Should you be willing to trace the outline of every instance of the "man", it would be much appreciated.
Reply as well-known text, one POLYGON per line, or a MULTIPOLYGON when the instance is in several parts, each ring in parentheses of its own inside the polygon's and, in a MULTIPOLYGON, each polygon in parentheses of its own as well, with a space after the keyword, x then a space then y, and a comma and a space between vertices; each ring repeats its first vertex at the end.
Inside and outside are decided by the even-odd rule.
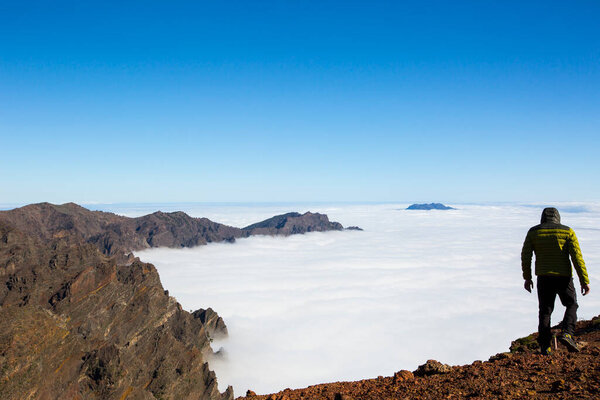
POLYGON ((531 292, 533 285, 531 270, 532 253, 535 252, 535 273, 537 277, 537 287, 539 303, 539 312, 538 341, 542 354, 547 355, 551 354, 551 328, 550 319, 557 293, 566 309, 562 323, 562 332, 559 339, 571 352, 580 351, 573 337, 577 317, 576 313, 578 306, 572 276, 571 258, 579 279, 582 294, 587 295, 590 291, 588 275, 575 232, 570 228, 560 224, 560 214, 556 208, 545 208, 542 213, 541 224, 532 227, 529 231, 524 242, 521 255, 523 276, 525 280, 524 286, 527 291, 531 292))

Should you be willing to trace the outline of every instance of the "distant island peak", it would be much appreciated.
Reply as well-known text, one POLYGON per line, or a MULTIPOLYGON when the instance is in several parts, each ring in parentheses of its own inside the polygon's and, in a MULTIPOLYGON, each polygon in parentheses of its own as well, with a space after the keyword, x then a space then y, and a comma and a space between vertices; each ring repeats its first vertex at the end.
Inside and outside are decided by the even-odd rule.
POLYGON ((427 203, 423 203, 421 204, 413 204, 406 208, 406 210, 451 210, 455 209, 455 208, 448 206, 445 205, 441 203, 433 203, 425 204, 427 203))

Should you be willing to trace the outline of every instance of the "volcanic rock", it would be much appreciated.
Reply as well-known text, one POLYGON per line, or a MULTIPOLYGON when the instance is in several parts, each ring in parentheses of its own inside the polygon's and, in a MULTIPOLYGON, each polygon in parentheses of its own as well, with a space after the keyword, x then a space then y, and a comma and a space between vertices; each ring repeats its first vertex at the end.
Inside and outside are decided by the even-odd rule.
POLYGON ((357 226, 350 226, 345 228, 347 230, 363 231, 363 229, 357 226))
POLYGON ((334 400, 353 400, 350 396, 337 392, 334 396, 334 400))
POLYGON ((394 381, 399 382, 409 381, 414 380, 415 377, 413 373, 407 370, 403 370, 396 372, 394 375, 394 381))
POLYGON ((451 371, 451 367, 449 365, 440 363, 439 361, 433 360, 427 360, 425 364, 420 365, 414 373, 415 376, 427 376, 439 374, 443 374, 451 371))
POLYGON ((211 339, 217 339, 228 335, 227 328, 223 320, 217 313, 212 310, 212 308, 205 309, 207 310, 201 309, 197 310, 192 313, 192 316, 199 319, 200 321, 205 327, 210 336, 211 339))
POLYGON ((295 212, 285 214, 276 216, 261 222, 247 226, 241 230, 252 235, 260 234, 261 235, 287 235, 317 231, 343 230, 343 226, 337 222, 330 222, 327 216, 322 214, 308 212, 301 214, 295 212))
MULTIPOLYGON (((206 362, 206 355, 212 353, 211 339, 228 334, 224 321, 210 308, 188 313, 163 288, 155 267, 132 256, 131 251, 157 246, 188 247, 219 241, 230 241, 253 234, 252 230, 245 230, 216 223, 204 218, 193 218, 182 212, 168 213, 158 212, 138 218, 129 218, 110 213, 88 210, 73 203, 58 205, 39 203, 0 213, 0 369, 0 398, 8 400, 28 398, 45 399, 233 399, 231 386, 223 394, 218 391, 216 377, 206 362)), ((326 216, 307 213, 288 226, 275 230, 274 234, 288 234, 337 228, 338 223, 329 223, 326 216)))

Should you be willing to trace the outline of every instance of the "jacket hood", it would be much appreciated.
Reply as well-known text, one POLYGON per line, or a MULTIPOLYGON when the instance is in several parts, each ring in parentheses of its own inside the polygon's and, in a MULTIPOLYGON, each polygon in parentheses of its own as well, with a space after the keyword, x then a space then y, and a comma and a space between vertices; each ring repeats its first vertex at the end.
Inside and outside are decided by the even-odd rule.
POLYGON ((551 223, 560 224, 560 216, 559 212, 556 208, 550 207, 544 209, 541 216, 541 223, 551 223))

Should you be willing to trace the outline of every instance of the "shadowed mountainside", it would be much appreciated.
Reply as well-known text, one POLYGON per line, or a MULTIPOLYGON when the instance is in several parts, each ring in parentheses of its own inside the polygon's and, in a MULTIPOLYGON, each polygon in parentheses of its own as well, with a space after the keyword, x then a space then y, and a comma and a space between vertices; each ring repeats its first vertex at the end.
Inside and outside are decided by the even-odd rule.
POLYGON ((308 212, 303 215, 295 212, 285 214, 273 217, 264 221, 243 228, 243 231, 252 234, 284 235, 299 234, 315 231, 343 230, 342 224, 335 222, 330 222, 327 216, 322 214, 317 214, 308 212))
POLYGON ((204 218, 193 218, 182 212, 166 213, 158 212, 138 218, 129 218, 110 213, 88 210, 73 203, 61 205, 42 203, 0 212, 0 333, 0 399, 36 398, 41 399, 233 399, 232 389, 219 393, 214 372, 210 371, 206 360, 212 338, 228 334, 224 321, 210 308, 188 313, 163 288, 153 264, 143 263, 130 252, 151 247, 189 247, 219 241, 230 241, 255 234, 289 234, 322 230, 342 229, 341 224, 329 222, 327 216, 309 213, 291 217, 293 228, 264 227, 260 229, 241 229, 216 223, 204 218))

